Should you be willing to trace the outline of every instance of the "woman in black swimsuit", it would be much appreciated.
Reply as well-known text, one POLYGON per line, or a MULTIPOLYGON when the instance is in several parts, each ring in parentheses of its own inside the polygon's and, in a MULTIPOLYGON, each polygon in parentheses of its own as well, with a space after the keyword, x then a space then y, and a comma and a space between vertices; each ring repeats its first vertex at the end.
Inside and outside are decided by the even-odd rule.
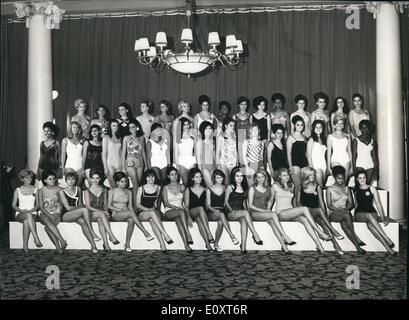
POLYGON ((37 174, 38 179, 40 180, 43 172, 52 172, 57 175, 59 170, 60 164, 60 143, 56 140, 59 132, 59 128, 54 124, 50 121, 43 123, 44 135, 46 139, 40 143, 40 157, 38 165, 37 174))
POLYGON ((261 140, 265 143, 269 139, 270 135, 271 126, 271 122, 267 113, 267 106, 268 102, 266 98, 262 96, 258 96, 253 99, 253 106, 257 111, 250 116, 250 123, 254 123, 258 125, 260 129, 260 140, 261 140))
POLYGON ((275 180, 278 176, 278 170, 281 168, 288 168, 288 164, 286 146, 284 135, 285 135, 285 127, 281 124, 273 124, 272 129, 273 134, 267 148, 267 154, 268 154, 267 158, 271 174, 275 180))
POLYGON ((294 183, 297 187, 300 185, 300 173, 302 168, 308 166, 308 162, 306 154, 307 145, 305 136, 303 134, 305 127, 305 123, 302 117, 296 114, 291 120, 294 126, 294 131, 287 139, 287 157, 289 165, 290 172, 294 183))
POLYGON ((200 234, 204 240, 208 251, 214 251, 210 244, 215 242, 209 228, 208 220, 205 209, 206 205, 206 188, 202 174, 200 170, 196 168, 192 168, 188 174, 188 178, 187 187, 185 191, 184 198, 185 208, 189 217, 197 222, 200 234))
POLYGON ((90 128, 90 133, 91 139, 84 142, 83 151, 82 157, 83 165, 85 172, 89 185, 93 182, 91 180, 90 173, 91 169, 97 169, 104 173, 104 168, 102 160, 102 130, 100 126, 96 124, 92 124, 90 128))

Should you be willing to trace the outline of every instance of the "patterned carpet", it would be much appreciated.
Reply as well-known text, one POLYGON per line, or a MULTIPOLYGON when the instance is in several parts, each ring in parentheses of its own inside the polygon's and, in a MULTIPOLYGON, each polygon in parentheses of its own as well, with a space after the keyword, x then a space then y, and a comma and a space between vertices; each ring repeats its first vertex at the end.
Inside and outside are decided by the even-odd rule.
POLYGON ((341 257, 332 252, 323 255, 313 252, 296 252, 292 255, 285 255, 280 252, 265 252, 250 251, 245 256, 239 252, 213 252, 197 251, 190 254, 182 251, 171 251, 167 254, 155 251, 116 252, 92 254, 88 251, 66 251, 62 256, 50 250, 33 250, 26 254, 19 250, 1 250, 1 299, 245 299, 403 299, 407 296, 406 262, 406 231, 401 236, 401 253, 393 258, 384 253, 369 253, 363 256, 353 253, 348 253, 341 257), (45 272, 48 265, 56 265, 60 270, 60 290, 47 290, 45 281, 49 275, 45 272), (348 265, 357 265, 360 272, 360 289, 347 289, 345 283, 349 274, 345 272, 348 265))

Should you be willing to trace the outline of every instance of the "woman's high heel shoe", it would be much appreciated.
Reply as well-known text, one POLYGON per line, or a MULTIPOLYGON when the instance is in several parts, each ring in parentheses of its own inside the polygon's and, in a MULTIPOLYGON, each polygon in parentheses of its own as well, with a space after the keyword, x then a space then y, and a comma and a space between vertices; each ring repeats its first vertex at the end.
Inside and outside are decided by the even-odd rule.
POLYGON ((236 238, 232 238, 232 241, 234 245, 238 245, 239 243, 238 239, 236 238))
POLYGON ((175 242, 171 239, 166 241, 169 245, 174 243, 175 242))
POLYGON ((106 251, 111 251, 112 249, 108 247, 104 244, 103 245, 103 250, 106 251))
POLYGON ((254 242, 258 245, 263 245, 263 241, 262 240, 256 241, 254 235, 253 238, 254 242))
POLYGON ((289 250, 286 251, 286 249, 285 251, 283 247, 281 247, 281 251, 285 253, 286 254, 291 254, 293 253, 289 250))
POLYGON ((284 243, 287 245, 291 246, 296 244, 298 243, 294 241, 288 242, 284 240, 284 243))

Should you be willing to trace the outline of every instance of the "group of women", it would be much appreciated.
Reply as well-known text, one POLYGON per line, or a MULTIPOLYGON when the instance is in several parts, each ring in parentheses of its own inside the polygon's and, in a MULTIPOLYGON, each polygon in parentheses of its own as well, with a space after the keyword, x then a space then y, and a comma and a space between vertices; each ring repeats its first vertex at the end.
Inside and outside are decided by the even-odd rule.
POLYGON ((44 186, 38 190, 33 185, 35 173, 25 168, 19 173, 24 185, 16 190, 13 201, 17 221, 23 222, 24 250, 28 248, 28 237, 31 232, 38 247, 42 245, 35 229, 36 218, 45 225, 45 229, 59 252, 68 246, 56 227, 59 221, 76 222, 81 226, 93 252, 97 251, 95 244, 100 238, 92 228, 92 221, 96 221, 106 250, 110 249, 108 239, 115 244, 120 243, 110 229, 109 221, 124 221, 128 223, 124 248, 131 252, 130 242, 135 224, 149 241, 154 239, 140 221, 149 221, 162 251, 173 241, 162 224, 163 219, 175 221, 186 250, 191 251, 192 238, 189 229, 195 220, 208 250, 222 251, 218 241, 225 229, 235 245, 240 244, 241 251, 245 254, 248 228, 252 233, 254 242, 260 245, 264 243, 253 226, 253 221, 267 221, 285 253, 290 253, 288 246, 295 244, 282 228, 281 221, 297 221, 302 223, 320 253, 324 251, 320 240, 331 241, 339 255, 343 253, 337 241, 344 239, 331 225, 331 221, 338 222, 359 253, 365 253, 364 244, 354 232, 353 220, 366 222, 369 229, 390 254, 395 254, 394 245, 377 221, 387 222, 376 188, 371 185, 378 178, 377 144, 374 138, 371 117, 360 94, 352 95, 353 109, 349 111, 347 101, 341 97, 336 98, 331 114, 326 110, 329 100, 325 93, 319 92, 314 95, 316 108, 311 114, 307 111, 308 99, 302 95, 297 95, 294 100, 297 110, 289 115, 285 110, 286 97, 278 93, 272 95, 272 113, 267 112, 268 100, 261 96, 253 98, 254 113, 248 113, 250 102, 245 96, 237 99, 238 112, 230 117, 231 105, 225 101, 220 102, 217 116, 210 112, 211 99, 204 95, 199 97, 200 112, 192 117, 190 103, 181 100, 178 105, 178 117, 173 116, 171 104, 165 100, 160 101, 160 114, 153 116, 154 104, 150 101, 143 101, 140 106, 141 115, 133 119, 131 107, 125 102, 118 106, 118 119, 110 119, 108 107, 101 105, 96 108, 94 120, 87 115, 88 105, 82 98, 75 101, 76 114, 72 117, 68 131, 60 146, 57 137, 60 129, 50 121, 43 125, 45 140, 41 142, 37 175, 44 186), (230 229, 229 222, 236 220, 242 225, 240 243, 230 229), (353 173, 356 179, 355 202, 346 182, 353 173), (336 182, 327 188, 325 203, 323 190, 330 173, 336 182), (218 221, 214 239, 209 228, 209 219, 218 221), (63 190, 57 186, 57 180, 62 174, 65 178, 67 186, 63 190), (109 184, 109 191, 102 183, 106 176, 109 184), (350 212, 356 206, 354 220, 350 212), (128 177, 133 188, 128 189, 128 177))

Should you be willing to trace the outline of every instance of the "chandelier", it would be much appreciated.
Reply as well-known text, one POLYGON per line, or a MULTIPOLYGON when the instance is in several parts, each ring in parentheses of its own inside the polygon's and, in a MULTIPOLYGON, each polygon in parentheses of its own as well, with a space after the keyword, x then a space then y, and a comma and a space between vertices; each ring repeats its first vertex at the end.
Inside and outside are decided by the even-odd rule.
POLYGON ((240 65, 242 61, 243 46, 241 40, 236 39, 235 35, 227 35, 226 37, 224 54, 217 49, 221 44, 218 32, 210 32, 208 36, 208 44, 210 49, 206 52, 199 49, 195 52, 193 46, 194 42, 193 33, 193 29, 191 26, 191 17, 192 13, 191 4, 191 0, 186 0, 186 15, 188 22, 188 27, 182 30, 180 42, 183 45, 178 49, 176 45, 173 49, 167 49, 168 44, 166 34, 162 31, 156 33, 155 46, 150 46, 148 38, 144 37, 136 40, 134 49, 137 53, 138 60, 141 64, 146 65, 159 72, 163 70, 166 66, 171 68, 177 72, 187 75, 189 77, 193 74, 197 74, 205 70, 210 67, 214 69, 218 66, 226 66, 232 69, 240 65))

